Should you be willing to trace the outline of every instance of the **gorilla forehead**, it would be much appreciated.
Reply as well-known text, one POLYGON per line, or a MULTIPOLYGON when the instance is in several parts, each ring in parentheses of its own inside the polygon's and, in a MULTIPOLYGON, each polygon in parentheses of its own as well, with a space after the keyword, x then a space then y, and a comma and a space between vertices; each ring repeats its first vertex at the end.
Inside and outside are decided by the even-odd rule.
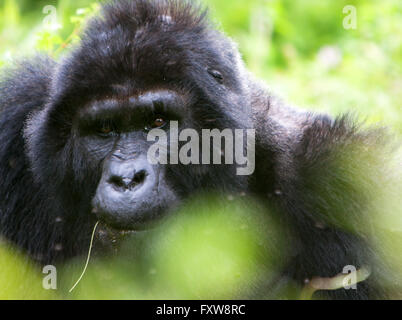
POLYGON ((178 0, 121 0, 107 3, 102 6, 102 19, 94 21, 95 24, 100 24, 111 29, 120 25, 133 29, 137 29, 146 26, 160 25, 160 24, 176 26, 181 29, 201 31, 207 26, 205 18, 207 12, 194 4, 194 1, 178 0))
POLYGON ((185 1, 169 1, 123 0, 104 5, 100 15, 92 19, 84 33, 83 40, 67 59, 62 71, 76 86, 87 87, 103 85, 125 81, 137 81, 137 87, 158 83, 165 83, 169 81, 188 83, 198 79, 194 74, 205 74, 205 69, 211 66, 220 66, 221 72, 225 74, 225 78, 230 78, 237 63, 237 51, 232 42, 209 26, 204 12, 200 12, 199 8, 185 1))

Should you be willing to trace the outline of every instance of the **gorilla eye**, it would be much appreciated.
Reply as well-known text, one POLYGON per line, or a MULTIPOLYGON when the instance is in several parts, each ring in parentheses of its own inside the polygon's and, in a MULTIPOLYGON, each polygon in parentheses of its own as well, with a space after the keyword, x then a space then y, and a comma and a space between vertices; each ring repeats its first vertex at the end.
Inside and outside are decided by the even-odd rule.
POLYGON ((219 83, 223 83, 223 79, 224 79, 222 74, 217 70, 213 69, 209 69, 207 70, 210 75, 216 79, 219 83))
POLYGON ((165 126, 166 122, 163 118, 158 118, 156 119, 155 119, 154 123, 154 127, 156 128, 160 128, 165 126))
POLYGON ((115 132, 114 126, 110 123, 107 122, 103 123, 97 128, 97 134, 102 137, 107 137, 113 135, 115 132))
POLYGON ((167 123, 167 122, 163 117, 159 116, 157 116, 150 124, 145 127, 145 130, 150 131, 148 130, 156 129, 160 129, 164 127, 167 123))

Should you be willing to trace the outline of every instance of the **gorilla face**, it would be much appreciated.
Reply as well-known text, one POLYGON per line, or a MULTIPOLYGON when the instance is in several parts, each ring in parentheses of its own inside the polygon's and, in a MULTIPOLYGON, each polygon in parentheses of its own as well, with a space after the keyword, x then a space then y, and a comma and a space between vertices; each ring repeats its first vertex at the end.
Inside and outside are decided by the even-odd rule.
POLYGON ((91 21, 81 43, 55 68, 47 106, 32 115, 25 131, 32 170, 37 179, 53 186, 54 197, 60 197, 67 210, 75 213, 78 207, 93 219, 100 219, 119 230, 141 229, 194 193, 212 190, 232 191, 246 188, 246 178, 237 176, 235 165, 152 165, 147 160, 147 152, 151 143, 146 141, 149 129, 157 128, 168 131, 170 121, 177 121, 180 129, 196 129, 201 134, 201 129, 252 129, 250 101, 245 73, 237 50, 230 40, 208 26, 199 11, 183 2, 181 8, 169 5, 168 1, 121 1, 104 6, 102 16, 91 21), (127 11, 132 18, 126 20, 127 11))
POLYGON ((146 138, 149 129, 157 128, 165 130, 169 129, 169 121, 174 120, 184 119, 184 102, 181 96, 171 91, 155 91, 121 100, 113 99, 92 102, 89 106, 80 111, 77 128, 79 134, 82 138, 82 144, 90 156, 95 157, 94 161, 102 162, 102 175, 92 202, 95 211, 100 218, 116 228, 127 229, 138 229, 143 227, 144 223, 155 219, 169 208, 173 207, 178 198, 176 191, 167 184, 165 168, 163 165, 151 165, 147 158, 149 143, 146 138))
MULTIPOLYGON (((147 136, 151 129, 164 130, 169 138, 170 122, 175 121, 179 124, 181 129, 188 128, 203 128, 202 123, 193 118, 191 112, 196 107, 190 102, 198 99, 190 98, 190 93, 185 94, 169 90, 148 91, 135 96, 127 95, 116 95, 102 99, 94 99, 78 111, 77 115, 73 122, 73 133, 75 137, 75 143, 79 145, 83 156, 97 164, 102 170, 95 194, 92 199, 93 212, 103 221, 116 229, 143 229, 170 209, 175 208, 180 199, 197 190, 206 190, 210 184, 208 180, 211 174, 221 177, 223 173, 237 180, 232 167, 220 168, 221 173, 217 174, 214 170, 206 166, 199 168, 195 166, 182 166, 178 163, 173 165, 161 164, 151 164, 148 158, 148 151, 152 142, 148 142, 147 136), (188 181, 180 181, 178 171, 185 176, 190 176, 198 180, 206 179, 205 183, 194 184, 190 189, 188 181)), ((170 153, 169 144, 166 151, 170 153)))

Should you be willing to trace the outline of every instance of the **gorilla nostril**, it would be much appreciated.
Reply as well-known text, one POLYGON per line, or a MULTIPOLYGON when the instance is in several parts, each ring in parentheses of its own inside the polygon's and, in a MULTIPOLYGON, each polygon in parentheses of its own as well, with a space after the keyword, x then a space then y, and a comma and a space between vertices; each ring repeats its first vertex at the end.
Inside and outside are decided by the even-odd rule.
POLYGON ((124 178, 116 175, 112 176, 108 181, 108 183, 120 189, 132 189, 138 185, 143 183, 147 175, 145 170, 140 170, 142 171, 137 172, 132 179, 128 178, 124 178))
POLYGON ((126 180, 121 177, 117 176, 112 176, 108 181, 108 183, 114 186, 121 188, 127 188, 127 186, 128 186, 124 180, 126 180))
POLYGON ((145 170, 142 170, 138 172, 134 175, 133 181, 132 179, 132 183, 136 185, 139 184, 143 183, 146 177, 146 173, 145 170))

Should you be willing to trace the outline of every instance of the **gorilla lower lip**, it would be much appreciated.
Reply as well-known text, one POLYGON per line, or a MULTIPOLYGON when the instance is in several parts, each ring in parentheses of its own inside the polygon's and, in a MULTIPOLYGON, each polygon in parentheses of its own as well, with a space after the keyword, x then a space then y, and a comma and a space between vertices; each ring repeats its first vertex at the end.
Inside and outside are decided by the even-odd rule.
POLYGON ((110 225, 103 222, 101 222, 97 232, 99 236, 100 237, 105 240, 106 239, 109 241, 115 242, 122 239, 127 236, 137 233, 139 231, 133 230, 125 230, 117 229, 110 225))

